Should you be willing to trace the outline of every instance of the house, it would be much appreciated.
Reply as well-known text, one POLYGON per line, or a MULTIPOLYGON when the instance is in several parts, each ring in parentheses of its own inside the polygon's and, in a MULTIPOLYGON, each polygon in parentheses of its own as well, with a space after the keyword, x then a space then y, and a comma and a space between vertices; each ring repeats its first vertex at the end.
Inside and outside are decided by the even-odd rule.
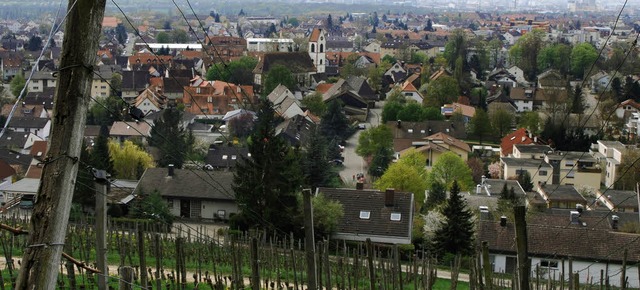
POLYGON ((51 122, 48 118, 28 117, 13 117, 10 121, 7 128, 17 133, 23 132, 35 134, 39 139, 46 140, 49 136, 51 128, 51 122))
POLYGON ((533 111, 534 105, 535 88, 515 87, 510 90, 509 98, 514 102, 517 112, 533 111))
POLYGON ((596 198, 597 202, 596 205, 604 205, 609 211, 618 212, 638 212, 638 194, 634 191, 616 190, 608 189, 604 190, 598 189, 596 192, 596 198))
POLYGON ((455 102, 451 104, 446 104, 441 107, 441 112, 444 117, 448 119, 455 113, 460 113, 465 124, 469 123, 470 121, 475 115, 476 108, 472 106, 467 105, 455 102))
POLYGON ((495 197, 500 197, 502 191, 505 185, 507 186, 507 190, 511 190, 513 189, 516 196, 521 196, 524 198, 526 194, 519 182, 516 180, 489 179, 483 176, 481 183, 476 186, 476 195, 483 195, 495 197))
POLYGON ((37 195, 41 180, 38 178, 23 178, 11 184, 0 190, 2 193, 5 202, 8 203, 12 202, 14 200, 19 200, 25 197, 29 199, 34 200, 35 196, 37 195))
POLYGON ((400 87, 400 91, 407 99, 416 101, 420 104, 422 104, 423 100, 423 96, 419 93, 415 86, 409 81, 405 81, 398 87, 400 87))
POLYGON ((44 140, 43 139, 30 132, 16 132, 8 129, 4 132, 0 138, 0 147, 9 149, 18 152, 22 154, 28 154, 32 145, 36 141, 44 140))
POLYGON ((540 182, 535 187, 536 192, 546 201, 548 208, 575 209, 579 208, 581 206, 584 208, 588 203, 586 199, 571 185, 547 184, 540 182))
POLYGON ((542 145, 536 144, 530 143, 532 144, 517 144, 513 145, 513 151, 512 155, 514 158, 525 159, 531 159, 544 160, 547 153, 549 152, 553 152, 553 149, 548 145, 542 145))
POLYGON ((590 151, 592 152, 594 157, 600 162, 600 168, 604 168, 604 170, 600 180, 607 188, 612 187, 618 179, 617 175, 618 171, 618 168, 627 149, 625 145, 618 141, 610 141, 598 140, 596 144, 592 144, 590 151))
POLYGON ((286 119, 291 118, 295 116, 304 114, 304 112, 301 108, 299 102, 294 95, 285 85, 279 84, 267 97, 272 104, 274 109, 278 115, 286 119))
POLYGON ((238 85, 221 81, 206 81, 198 76, 191 81, 191 85, 184 87, 183 97, 181 101, 185 106, 185 111, 195 115, 201 118, 220 118, 230 111, 237 110, 243 108, 249 104, 255 103, 256 97, 251 86, 238 85))
POLYGON ((35 92, 33 93, 43 92, 45 88, 56 88, 56 78, 53 72, 49 71, 35 71, 28 86, 28 92, 35 92))
POLYGON ((47 149, 47 141, 35 141, 32 146, 29 154, 33 157, 30 165, 25 175, 25 178, 35 178, 40 179, 42 175, 43 167, 43 163, 46 158, 47 149))
MULTIPOLYGON (((122 93, 122 98, 126 101, 130 101, 137 97, 142 90, 146 89, 149 85, 149 81, 151 76, 147 70, 126 70, 122 72, 122 85, 121 89, 122 93)), ((182 85, 180 88, 182 93, 182 85)))
POLYGON ((369 239, 375 243, 400 244, 410 244, 412 236, 412 227, 414 215, 414 193, 407 193, 397 192, 393 189, 388 189, 384 191, 372 190, 345 189, 331 188, 317 188, 316 195, 322 194, 325 198, 342 203, 344 215, 338 222, 336 231, 331 238, 340 240, 355 241, 365 241, 369 239))
POLYGON ((135 139, 140 141, 144 144, 150 136, 151 130, 151 126, 146 122, 129 122, 117 121, 112 124, 109 133, 110 137, 116 139, 120 142, 124 142, 126 140, 130 140, 135 139))
POLYGON ((233 173, 221 171, 206 171, 182 169, 175 169, 171 166, 167 168, 148 168, 143 174, 134 192, 136 195, 147 194, 158 192, 166 202, 171 213, 175 216, 185 218, 215 220, 227 220, 239 211, 233 190, 233 173))
POLYGON ((297 115, 293 117, 288 119, 287 119, 278 125, 275 129, 276 135, 280 136, 286 140, 291 146, 297 147, 306 146, 310 137, 316 129, 317 125, 303 115, 297 115))
POLYGON ((272 67, 279 65, 286 67, 292 72, 294 78, 297 82, 298 86, 303 89, 311 87, 312 81, 312 75, 317 74, 317 69, 313 61, 307 52, 270 52, 268 53, 264 53, 253 71, 254 77, 254 83, 259 86, 263 86, 267 74, 272 67))
POLYGON ((463 122, 442 121, 436 120, 436 121, 412 122, 406 122, 400 120, 396 121, 388 121, 385 125, 391 129, 393 138, 394 148, 394 152, 399 152, 405 149, 412 147, 413 142, 420 141, 427 137, 435 134, 441 132, 458 139, 465 139, 467 135, 463 122))
POLYGON ((589 80, 591 91, 594 93, 600 93, 606 90, 610 90, 609 85, 610 80, 611 82, 611 77, 607 72, 603 71, 599 71, 599 72, 590 77, 589 80))
POLYGON ((154 85, 152 85, 141 92, 134 100, 132 104, 135 107, 139 109, 146 115, 153 112, 158 112, 165 108, 167 101, 167 97, 163 95, 161 87, 154 85))
POLYGON ((524 128, 521 128, 507 135, 501 139, 501 157, 506 157, 511 155, 513 151, 513 146, 517 144, 530 144, 539 142, 538 138, 533 136, 524 128))
POLYGON ((371 103, 377 101, 378 97, 376 93, 372 88, 364 77, 360 76, 351 75, 346 78, 346 81, 351 88, 358 93, 360 97, 369 102, 370 107, 373 107, 371 103))
MULTIPOLYGON (((426 166, 429 167, 433 166, 437 161, 441 155, 447 152, 452 152, 462 158, 466 162, 468 158, 468 155, 471 151, 470 146, 463 141, 452 137, 444 133, 440 132, 423 138, 421 141, 416 141, 412 142, 412 146, 417 151, 423 153, 426 157, 426 166)), ((397 155, 400 159, 404 153, 406 153, 409 148, 401 151, 397 155)))
MULTIPOLYGON (((1 190, 11 184, 13 179, 16 174, 16 170, 10 165, 5 161, 0 159, 0 190, 1 190)), ((0 203, 5 202, 7 201, 5 200, 3 195, 1 198, 0 196, 0 203)))
POLYGON ((326 64, 326 57, 327 41, 324 29, 320 28, 314 28, 309 37, 308 42, 308 52, 309 56, 312 60, 317 70, 317 73, 324 73, 326 64))
MULTIPOLYGON (((566 210, 561 214, 557 214, 553 217, 539 220, 530 219, 527 223, 527 244, 528 255, 531 260, 531 275, 535 277, 538 267, 541 279, 568 280, 569 266, 568 260, 571 259, 573 273, 577 273, 579 281, 589 281, 604 271, 608 271, 608 280, 611 286, 620 287, 620 274, 622 270, 623 260, 631 261, 640 259, 640 241, 636 235, 622 233, 595 225, 599 222, 589 220, 585 222, 570 223, 570 215, 566 210)), ((477 230, 477 242, 487 242, 491 264, 494 272, 499 273, 513 273, 517 270, 515 234, 515 225, 509 222, 503 223, 491 220, 479 220, 477 230)), ((626 273, 628 277, 629 287, 635 288, 639 287, 637 266, 627 266, 626 273)), ((533 217, 542 217, 543 213, 538 213, 533 217)), ((604 222, 603 226, 609 226, 609 222, 604 222)), ((607 221, 611 219, 605 217, 607 221)))
POLYGON ((247 48, 247 42, 244 38, 231 36, 210 36, 205 37, 205 50, 207 55, 211 55, 216 57, 215 61, 212 60, 212 62, 220 62, 227 63, 231 61, 236 60, 240 58, 245 55, 247 48))
POLYGON ((632 99, 628 99, 620 103, 617 107, 615 111, 616 116, 624 122, 626 123, 629 118, 632 117, 633 112, 634 113, 640 113, 640 103, 637 102, 632 99))
POLYGON ((550 69, 546 71, 541 73, 537 77, 538 82, 537 89, 550 89, 565 90, 568 83, 566 79, 556 70, 550 69))
POLYGON ((366 121, 368 113, 368 102, 361 97, 344 79, 340 79, 335 83, 323 94, 322 98, 325 103, 328 103, 339 99, 343 105, 346 116, 353 120, 366 121))
POLYGON ((293 39, 289 38, 263 38, 249 37, 245 37, 247 45, 247 51, 252 52, 282 52, 291 51, 295 44, 293 39))
POLYGON ((640 136, 640 113, 632 113, 627 122, 625 125, 625 129, 627 130, 629 137, 630 140, 637 140, 640 136))
POLYGON ((236 166, 238 162, 243 156, 247 158, 251 158, 251 155, 246 147, 236 147, 213 144, 209 146, 207 154, 205 158, 205 169, 215 169, 232 170, 236 166))
POLYGON ((384 73, 383 77, 387 77, 391 79, 393 84, 394 83, 399 83, 406 79, 406 78, 408 74, 407 70, 403 67, 403 64, 396 62, 384 73))
POLYGON ((553 171, 553 167, 543 160, 535 159, 529 159, 523 158, 523 159, 508 157, 501 157, 500 161, 502 169, 502 179, 514 179, 528 171, 534 184, 541 182, 548 182, 549 179, 553 171))
POLYGON ((519 84, 528 84, 528 83, 524 75, 524 71, 520 68, 517 66, 514 65, 510 67, 505 70, 512 75, 519 84))
POLYGON ((520 37, 522 37, 522 35, 519 31, 515 30, 510 30, 503 34, 506 44, 511 46, 515 44, 520 37))
POLYGON ((0 148, 0 160, 2 160, 9 164, 16 172, 19 175, 23 175, 27 172, 29 167, 32 163, 33 157, 29 154, 17 152, 18 151, 13 151, 5 147, 6 148, 0 148))
POLYGON ((600 188, 600 179, 602 171, 596 159, 589 152, 561 151, 554 151, 545 153, 545 161, 550 164, 553 168, 552 178, 548 182, 552 184, 574 185, 594 189, 600 188))
POLYGON ((21 53, 10 51, 0 51, 0 75, 4 81, 8 81, 12 79, 17 75, 21 73, 22 67, 23 58, 21 53))

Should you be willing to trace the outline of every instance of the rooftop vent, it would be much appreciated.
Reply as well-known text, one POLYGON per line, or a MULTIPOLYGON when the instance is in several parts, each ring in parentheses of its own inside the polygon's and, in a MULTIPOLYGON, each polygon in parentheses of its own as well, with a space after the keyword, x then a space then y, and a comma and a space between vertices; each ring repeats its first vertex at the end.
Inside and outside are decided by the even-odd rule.
POLYGON ((502 217, 501 215, 500 222, 500 226, 505 227, 507 223, 507 217, 503 215, 502 217))
POLYGON ((579 218, 580 216, 580 212, 576 211, 570 211, 570 220, 571 224, 580 224, 579 218))

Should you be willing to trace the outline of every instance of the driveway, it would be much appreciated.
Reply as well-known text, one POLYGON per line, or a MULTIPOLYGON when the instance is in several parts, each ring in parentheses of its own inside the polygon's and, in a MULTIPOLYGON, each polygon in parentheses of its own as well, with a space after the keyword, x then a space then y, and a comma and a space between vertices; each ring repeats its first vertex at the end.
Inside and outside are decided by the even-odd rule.
MULTIPOLYGON (((362 157, 358 156, 355 152, 360 134, 364 130, 357 130, 355 134, 354 134, 348 139, 344 149, 343 156, 345 157, 342 170, 341 169, 340 175, 347 188, 355 187, 356 182, 354 178, 358 173, 364 173, 365 177, 365 182, 367 183, 372 179, 368 176, 366 165, 362 157)), ((376 107, 371 109, 367 121, 365 125, 367 129, 380 125, 381 117, 382 107, 384 106, 384 102, 380 101, 376 103, 376 107)))

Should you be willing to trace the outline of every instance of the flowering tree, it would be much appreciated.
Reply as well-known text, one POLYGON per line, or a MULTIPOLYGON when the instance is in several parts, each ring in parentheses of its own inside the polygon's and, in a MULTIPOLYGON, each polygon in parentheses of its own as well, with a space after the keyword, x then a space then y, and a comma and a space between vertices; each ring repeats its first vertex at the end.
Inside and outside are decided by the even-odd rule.
POLYGON ((499 179, 502 174, 501 173, 502 170, 499 162, 493 162, 495 163, 491 163, 488 167, 488 170, 491 177, 491 178, 495 179, 499 179))

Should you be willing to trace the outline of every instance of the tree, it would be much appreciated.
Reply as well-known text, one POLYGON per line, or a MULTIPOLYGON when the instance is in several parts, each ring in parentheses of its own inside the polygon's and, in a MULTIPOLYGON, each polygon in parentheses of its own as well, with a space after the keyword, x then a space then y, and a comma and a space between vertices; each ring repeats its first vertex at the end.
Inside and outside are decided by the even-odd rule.
POLYGON ((540 70, 544 70, 550 68, 558 70, 563 76, 570 72, 571 67, 570 66, 572 46, 564 43, 555 43, 544 47, 540 51, 538 57, 537 63, 540 70))
POLYGON ((445 104, 450 103, 456 100, 459 95, 459 85, 457 81, 452 77, 447 76, 443 76, 439 78, 430 82, 427 87, 427 97, 425 98, 425 102, 427 106, 440 107, 445 104))
POLYGON ((331 31, 332 30, 333 30, 334 25, 333 23, 331 14, 329 14, 326 21, 327 30, 331 31))
POLYGON ((472 176, 472 178, 475 184, 480 184, 482 180, 482 178, 485 174, 485 168, 484 170, 485 165, 483 161, 479 158, 473 157, 475 158, 470 158, 466 161, 467 165, 471 170, 472 176))
POLYGON ((126 41, 128 38, 125 27, 122 23, 118 23, 115 29, 116 37, 116 38, 120 44, 124 45, 126 42, 126 41))
POLYGON ((616 176, 617 180, 614 186, 616 189, 623 190, 636 190, 636 185, 640 180, 640 151, 632 149, 627 149, 622 156, 621 164, 617 168, 616 176))
MULTIPOLYGON (((312 198, 311 202, 313 210, 314 232, 315 237, 319 239, 324 239, 328 237, 337 230, 338 223, 344 215, 344 207, 340 202, 329 199, 324 196, 324 194, 320 193, 312 198)), ((303 200, 301 194, 298 194, 298 203, 302 204, 303 200)), ((300 211, 298 214, 301 220, 304 213, 302 211, 302 206, 300 211)))
POLYGON ((381 115, 383 124, 389 121, 394 121, 398 120, 398 113, 402 110, 404 106, 399 102, 387 101, 384 106, 381 115))
POLYGON ((114 96, 121 97, 122 83, 122 75, 117 73, 114 73, 111 78, 110 83, 110 96, 114 96))
POLYGON ((574 88, 572 93, 571 108, 571 113, 578 114, 583 114, 586 106, 583 93, 582 88, 578 83, 574 88))
POLYGON ((230 134, 230 135, 239 139, 245 139, 250 135, 253 130, 254 124, 254 116, 251 112, 245 111, 240 114, 240 115, 236 117, 231 119, 227 122, 230 134))
POLYGON ((389 165, 393 159, 393 152, 392 148, 379 147, 377 152, 374 154, 370 166, 369 164, 368 172, 372 177, 378 178, 382 176, 382 175, 387 169, 389 165))
POLYGON ((575 78, 583 78, 585 73, 595 62, 598 58, 599 55, 597 50, 589 43, 584 42, 576 45, 573 49, 571 53, 571 70, 575 78))
POLYGON ((518 126, 526 129, 534 134, 538 134, 540 131, 540 117, 538 113, 533 111, 529 111, 521 113, 518 123, 518 126))
POLYGON ((174 43, 186 43, 190 40, 186 31, 181 29, 175 29, 171 31, 170 35, 170 39, 172 39, 174 43))
POLYGON ((270 94, 277 86, 281 84, 285 86, 290 90, 296 90, 297 84, 290 69, 282 65, 278 64, 270 68, 265 77, 264 84, 264 88, 263 93, 266 95, 270 94))
POLYGON ((222 63, 217 63, 211 66, 207 72, 206 75, 207 80, 218 80, 231 83, 243 85, 253 85, 253 70, 257 64, 257 59, 248 56, 244 56, 239 59, 230 61, 226 66, 222 63))
POLYGON ((509 216, 513 220, 513 207, 521 204, 524 197, 516 195, 513 187, 508 188, 506 183, 505 183, 499 197, 498 202, 497 211, 502 215, 509 216))
POLYGON ((326 113, 322 116, 320 126, 321 133, 329 140, 335 140, 339 143, 345 140, 353 133, 353 129, 350 128, 349 122, 346 116, 343 111, 341 101, 337 100, 332 100, 334 101, 329 102, 326 113))
POLYGON ((401 111, 398 112, 397 117, 400 120, 411 122, 419 122, 425 120, 425 114, 424 109, 422 105, 415 102, 411 102, 404 105, 401 111))
POLYGON ((26 84, 26 81, 22 74, 16 74, 13 78, 10 83, 10 90, 14 97, 19 97, 20 93, 23 89, 24 88, 25 90, 25 96, 28 90, 25 88, 26 84))
POLYGON ((99 97, 95 103, 89 108, 87 119, 87 124, 92 125, 101 125, 110 126, 116 121, 125 120, 125 112, 127 105, 123 100, 123 99, 117 96, 110 96, 106 97, 99 97))
POLYGON ((98 136, 92 146, 89 163, 93 167, 100 170, 104 170, 110 174, 114 175, 114 164, 109 152, 109 130, 106 125, 102 125, 98 136))
MULTIPOLYGON (((455 29, 449 37, 449 41, 446 43, 445 48, 444 57, 446 58, 448 67, 452 69, 456 67, 456 61, 459 60, 462 62, 467 56, 468 44, 465 35, 464 31, 461 29, 455 29)), ((464 63, 460 63, 460 68, 462 71, 464 63)), ((460 79, 457 80, 460 81, 460 79)))
POLYGON ((520 184, 520 185, 525 192, 529 192, 533 190, 533 183, 531 175, 528 171, 525 170, 524 173, 518 175, 518 181, 520 184))
POLYGON ((133 201, 129 215, 134 218, 150 219, 151 220, 157 221, 164 225, 171 225, 175 218, 171 212, 165 199, 156 191, 148 194, 141 189, 137 194, 136 198, 133 201))
POLYGON ((156 36, 156 41, 159 43, 171 43, 172 41, 171 37, 168 32, 160 31, 156 36))
POLYGON ((514 45, 510 48, 509 52, 510 60, 524 71, 525 76, 529 81, 533 81, 539 72, 537 64, 538 62, 538 55, 543 46, 543 39, 545 36, 545 32, 541 30, 536 29, 520 37, 514 45))
POLYGON ((305 144, 301 160, 303 179, 305 188, 310 188, 315 192, 316 187, 333 187, 338 184, 338 177, 331 163, 331 159, 329 159, 327 143, 324 137, 320 134, 319 130, 314 128, 311 132, 309 139, 305 144))
POLYGON ((267 98, 262 98, 258 106, 256 126, 248 142, 248 148, 251 157, 242 156, 237 165, 233 180, 233 187, 241 213, 232 219, 232 227, 243 230, 254 228, 264 229, 269 233, 276 231, 287 233, 300 231, 291 218, 298 212, 298 205, 296 195, 302 184, 302 173, 300 169, 300 156, 280 136, 276 135, 275 128, 277 121, 272 103, 267 98))
POLYGON ((458 182, 462 190, 472 190, 475 185, 472 178, 472 174, 471 170, 463 160, 461 157, 450 151, 449 151, 439 156, 428 175, 427 181, 430 186, 437 182, 450 187, 454 181, 458 182))
POLYGON ((433 24, 431 19, 429 19, 428 18, 427 23, 424 29, 426 31, 434 31, 432 26, 433 24))
MULTIPOLYGON (((95 206, 95 190, 94 186, 93 175, 90 169, 81 167, 78 171, 76 179, 74 191, 73 196, 73 203, 79 204, 83 207, 91 207, 95 206)), ((81 163, 89 164, 91 158, 90 153, 87 149, 86 144, 83 144, 80 159, 81 163)))
POLYGON ((450 196, 441 211, 445 219, 441 222, 441 227, 436 231, 433 245, 435 250, 440 253, 444 253, 468 255, 473 254, 473 229, 474 227, 472 214, 467 208, 465 200, 461 196, 459 187, 457 181, 453 181, 450 190, 450 196))
POLYGON ((30 51, 36 51, 41 50, 43 46, 42 39, 38 36, 32 35, 34 36, 31 36, 28 42, 27 47, 26 49, 30 51))
POLYGON ((324 102, 322 98, 322 94, 318 92, 314 92, 314 93, 304 96, 301 102, 302 106, 307 109, 312 113, 317 116, 323 116, 327 110, 327 106, 324 102))
POLYGON ((157 163, 161 167, 165 167, 171 164, 176 168, 182 168, 188 152, 190 152, 194 143, 188 144, 188 136, 187 131, 182 124, 182 111, 175 108, 169 108, 163 110, 160 118, 155 121, 150 133, 149 145, 158 148, 160 152, 160 158, 157 163))
POLYGON ((498 135, 499 138, 501 138, 513 127, 514 117, 513 113, 507 111, 501 108, 491 112, 493 113, 489 116, 491 121, 491 126, 498 135))
POLYGON ((139 179, 147 168, 154 167, 153 157, 136 145, 131 141, 127 140, 120 144, 116 141, 109 141, 109 154, 112 159, 114 168, 113 169, 112 176, 122 179, 139 179))
MULTIPOLYGON (((424 174, 424 166, 421 168, 411 165, 412 162, 399 162, 391 164, 382 176, 374 184, 375 188, 382 190, 389 188, 393 188, 398 191, 409 192, 414 192, 415 202, 418 209, 424 204, 424 193, 427 188, 427 184, 424 174)), ((419 155, 411 155, 404 158, 406 159, 413 159, 419 155)), ((420 164, 420 159, 416 161, 420 164)), ((422 159, 424 162, 424 155, 422 159)))
POLYGON ((432 184, 425 201, 425 209, 430 210, 435 208, 442 204, 447 199, 446 188, 444 185, 438 182, 432 184))
POLYGON ((470 134, 479 139, 479 142, 481 145, 486 136, 490 134, 493 130, 489 116, 484 110, 477 109, 474 116, 471 119, 469 123, 469 130, 470 134))
POLYGON ((366 130, 361 133, 358 140, 358 144, 356 148, 356 154, 365 158, 372 156, 382 148, 393 148, 393 136, 391 130, 387 126, 383 125, 378 125, 380 126, 373 127, 366 130))

